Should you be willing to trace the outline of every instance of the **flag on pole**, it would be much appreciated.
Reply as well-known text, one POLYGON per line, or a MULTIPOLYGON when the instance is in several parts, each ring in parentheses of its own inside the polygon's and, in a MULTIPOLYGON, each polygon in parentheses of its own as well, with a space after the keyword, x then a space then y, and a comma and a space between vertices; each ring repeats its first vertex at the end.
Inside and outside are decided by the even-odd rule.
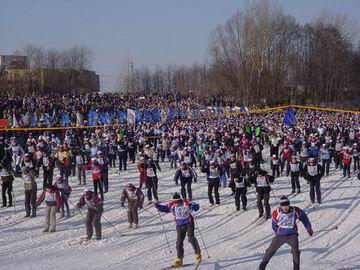
POLYGON ((285 113, 283 122, 288 126, 291 127, 293 127, 295 123, 295 112, 293 108, 288 108, 285 113))

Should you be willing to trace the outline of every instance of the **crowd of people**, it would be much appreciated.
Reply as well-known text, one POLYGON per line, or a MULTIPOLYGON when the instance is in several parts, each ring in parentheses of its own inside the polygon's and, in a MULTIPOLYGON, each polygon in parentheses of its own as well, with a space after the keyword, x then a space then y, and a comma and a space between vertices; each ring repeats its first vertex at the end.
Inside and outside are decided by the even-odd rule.
MULTIPOLYGON (((61 95, 56 93, 41 95, 32 95, 18 94, 14 95, 5 92, 0 94, 1 103, 0 106, 0 119, 7 119, 9 127, 49 127, 64 126, 62 122, 63 113, 67 118, 66 126, 78 126, 94 124, 90 121, 89 112, 114 113, 121 111, 125 112, 129 109, 138 109, 140 113, 157 109, 167 112, 170 107, 175 110, 180 109, 186 113, 194 109, 207 109, 208 106, 229 106, 234 104, 221 97, 201 98, 192 95, 183 96, 179 94, 164 94, 136 92, 137 93, 113 93, 71 94, 61 95)), ((115 124, 123 120, 115 116, 108 124, 115 124)), ((100 119, 96 119, 97 124, 102 124, 100 119)))
MULTIPOLYGON (((137 228, 139 223, 138 210, 142 208, 146 196, 148 205, 154 204, 159 211, 173 212, 176 219, 178 238, 177 250, 178 258, 173 265, 182 265, 184 251, 181 243, 187 233, 196 253, 196 261, 201 262, 201 252, 194 234, 194 224, 190 212, 199 208, 193 201, 192 184, 201 176, 206 177, 207 193, 210 207, 222 205, 218 188, 229 188, 229 195, 234 197, 236 211, 247 211, 247 190, 255 189, 259 220, 272 218, 275 227, 282 226, 277 215, 272 214, 269 203, 272 183, 280 176, 289 176, 289 191, 292 196, 302 192, 300 182, 303 178, 310 186, 309 204, 321 204, 321 179, 329 175, 331 168, 342 171, 344 179, 356 175, 359 171, 360 131, 359 115, 309 110, 297 110, 295 126, 289 127, 283 123, 284 113, 277 111, 267 113, 193 120, 187 119, 155 123, 140 123, 139 125, 121 124, 115 129, 109 127, 86 130, 75 130, 69 129, 61 133, 56 133, 51 131, 4 133, 0 139, 0 150, 2 193, 2 207, 12 206, 12 184, 15 178, 22 178, 24 182, 25 202, 25 217, 36 217, 36 209, 45 199, 46 209, 46 218, 44 232, 54 232, 56 228, 56 211, 61 211, 62 217, 70 215, 68 201, 72 190, 69 181, 69 176, 76 176, 78 186, 93 182, 93 189, 86 188, 76 207, 89 206, 86 220, 87 240, 92 238, 94 224, 97 239, 101 239, 101 217, 106 205, 106 194, 109 189, 109 168, 116 168, 119 172, 126 171, 129 163, 136 164, 139 172, 139 179, 127 184, 121 192, 120 205, 124 207, 127 200, 129 228, 137 228), (178 193, 169 205, 161 205, 158 193, 159 180, 158 173, 162 170, 174 170, 174 185, 180 185, 178 193), (91 171, 91 179, 87 179, 86 171, 91 171), (38 198, 38 181, 42 192, 38 198)), ((28 109, 43 110, 56 108, 77 111, 85 97, 76 97, 66 96, 59 101, 50 97, 40 101, 35 98, 22 102, 18 100, 8 100, 4 107, 20 112, 28 109)), ((116 104, 116 100, 112 100, 109 95, 105 104, 89 96, 85 107, 104 106, 126 106, 127 100, 120 104, 116 104)), ((312 234, 310 222, 298 208, 285 208, 284 212, 289 211, 304 223, 310 234, 312 234)), ((272 254, 267 254, 260 269, 264 269, 272 254)), ((145 106, 161 102, 162 97, 154 97, 153 102, 145 106)), ((282 198, 283 206, 289 206, 288 198, 282 198)), ((297 256, 295 261, 300 264, 297 256)), ((296 248, 294 257, 298 254, 296 248)))

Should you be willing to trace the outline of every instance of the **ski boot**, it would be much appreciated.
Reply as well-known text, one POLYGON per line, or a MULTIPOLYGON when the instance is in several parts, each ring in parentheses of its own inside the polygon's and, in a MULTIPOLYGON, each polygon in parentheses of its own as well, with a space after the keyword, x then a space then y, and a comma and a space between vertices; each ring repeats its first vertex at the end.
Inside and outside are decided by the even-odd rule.
POLYGON ((177 258, 172 265, 172 267, 178 267, 183 265, 183 259, 181 259, 177 258))
POLYGON ((132 223, 129 223, 128 228, 129 229, 133 228, 132 227, 132 223))
POLYGON ((196 254, 195 258, 196 264, 200 264, 202 260, 202 258, 201 254, 196 254))

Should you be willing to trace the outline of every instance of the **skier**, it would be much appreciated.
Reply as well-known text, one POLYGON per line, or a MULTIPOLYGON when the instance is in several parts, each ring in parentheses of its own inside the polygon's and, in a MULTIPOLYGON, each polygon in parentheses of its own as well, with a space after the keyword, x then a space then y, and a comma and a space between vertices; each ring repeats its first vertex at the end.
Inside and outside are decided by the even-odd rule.
POLYGON ((140 175, 139 180, 140 182, 139 187, 142 188, 144 184, 146 188, 147 185, 147 177, 146 173, 147 165, 143 156, 140 156, 138 161, 137 165, 140 175))
POLYGON ((247 180, 244 174, 245 172, 242 174, 240 170, 236 172, 235 176, 234 174, 234 179, 235 193, 234 191, 235 197, 235 202, 236 210, 239 211, 240 209, 240 195, 241 197, 242 204, 242 208, 245 212, 247 209, 247 197, 246 195, 248 186, 251 186, 247 180))
POLYGON ((181 164, 180 168, 176 171, 174 179, 174 180, 177 186, 178 185, 178 181, 180 177, 181 191, 181 195, 183 199, 187 199, 186 192, 186 188, 188 195, 189 201, 192 201, 192 191, 191 186, 193 179, 196 184, 197 180, 197 174, 192 167, 187 164, 186 162, 182 161, 181 164))
POLYGON ((259 213, 259 217, 260 219, 263 215, 264 211, 262 200, 264 200, 264 204, 266 216, 265 215, 266 219, 270 218, 270 206, 269 202, 270 196, 271 187, 270 185, 274 180, 273 176, 268 175, 267 171, 263 170, 260 170, 258 175, 250 180, 252 182, 251 183, 255 184, 257 197, 257 205, 259 213))
POLYGON ((102 235, 101 228, 101 218, 103 211, 103 201, 93 192, 86 188, 83 193, 83 194, 80 198, 79 202, 75 205, 76 209, 83 207, 86 203, 88 207, 88 211, 86 217, 86 230, 87 236, 86 240, 91 240, 93 233, 93 226, 95 227, 96 237, 97 240, 100 240, 102 235))
POLYGON ((99 189, 101 200, 104 200, 103 183, 102 167, 101 164, 98 163, 95 157, 92 157, 90 163, 83 165, 86 170, 91 170, 93 181, 94 190, 96 195, 97 195, 98 188, 99 186, 99 189))
POLYGON ((236 156, 233 154, 232 154, 228 163, 227 164, 228 174, 230 175, 230 179, 229 186, 230 187, 232 192, 231 195, 234 195, 235 193, 235 184, 234 180, 237 175, 242 172, 242 167, 240 161, 236 160, 236 156))
POLYGON ((347 174, 348 178, 350 178, 350 168, 352 159, 352 155, 351 152, 347 146, 346 146, 342 149, 344 150, 340 152, 341 160, 343 167, 343 177, 345 178, 347 174))
POLYGON ((60 196, 59 191, 56 187, 46 184, 42 192, 36 202, 36 208, 45 200, 46 205, 45 218, 45 223, 44 221, 45 227, 43 231, 44 232, 55 232, 56 228, 56 212, 60 207, 61 200, 60 196))
POLYGON ((321 205, 321 195, 320 184, 320 180, 324 174, 323 169, 323 167, 319 164, 317 164, 314 158, 310 158, 307 164, 304 168, 303 173, 304 171, 304 179, 310 182, 310 199, 312 204, 314 204, 315 200, 315 192, 316 190, 317 203, 321 205))
POLYGON ((291 156, 293 155, 293 151, 290 147, 287 141, 286 142, 285 140, 284 145, 280 153, 280 159, 281 173, 283 173, 285 166, 286 168, 286 175, 288 178, 290 170, 290 166, 291 156))
POLYGON ((79 151, 76 152, 76 154, 75 158, 77 171, 78 185, 82 185, 80 184, 86 185, 86 172, 84 167, 85 161, 83 152, 79 150, 79 151))
POLYGON ((150 159, 149 159, 147 160, 146 161, 146 170, 147 188, 148 188, 147 193, 148 201, 148 205, 152 204, 152 193, 156 202, 158 201, 158 192, 157 194, 158 187, 158 183, 157 170, 154 162, 150 159))
POLYGON ((31 173, 29 169, 30 168, 24 167, 22 169, 22 174, 21 176, 24 182, 25 196, 25 206, 26 216, 24 217, 30 217, 30 210, 31 212, 31 216, 32 218, 36 217, 36 204, 37 188, 37 184, 34 177, 31 173))
POLYGON ((14 177, 13 176, 11 173, 11 166, 9 165, 7 169, 1 162, 0 165, 0 175, 2 190, 2 200, 3 200, 2 204, 2 208, 7 206, 9 207, 13 206, 12 205, 12 194, 14 177), (7 205, 7 200, 6 193, 8 194, 9 200, 9 204, 7 205))
POLYGON ((270 162, 270 166, 272 170, 272 176, 275 177, 275 171, 276 173, 276 177, 280 177, 280 168, 279 170, 280 165, 280 161, 276 155, 273 155, 270 162))
POLYGON ((59 175, 56 177, 56 181, 54 185, 56 187, 57 187, 60 193, 61 197, 61 217, 63 218, 65 214, 64 211, 66 206, 66 217, 70 217, 70 213, 69 209, 68 200, 71 193, 72 189, 69 184, 65 179, 66 178, 61 177, 61 175, 59 175))
POLYGON ((128 151, 128 147, 127 142, 126 144, 124 140, 120 140, 117 144, 117 152, 119 159, 119 172, 123 171, 122 170, 126 171, 127 169, 127 161, 128 151))
POLYGON ((208 189, 208 195, 209 201, 212 207, 214 204, 214 202, 212 194, 214 189, 215 201, 217 206, 221 205, 220 204, 219 190, 220 182, 220 175, 219 170, 216 163, 213 160, 209 162, 209 165, 206 172, 207 173, 208 189))
POLYGON ((155 206, 158 210, 158 211, 167 213, 172 212, 175 218, 177 235, 176 250, 177 248, 177 258, 172 265, 174 267, 182 266, 183 262, 184 253, 183 242, 187 234, 188 240, 191 244, 194 249, 195 253, 195 260, 198 265, 202 259, 201 255, 201 251, 197 240, 194 234, 195 225, 194 224, 194 218, 190 212, 199 210, 199 204, 191 203, 187 200, 182 200, 179 194, 175 193, 173 196, 173 200, 168 203, 167 205, 163 205, 156 203, 155 206))
POLYGON ((133 222, 136 229, 137 227, 138 229, 138 208, 142 209, 144 200, 144 195, 140 188, 136 188, 133 184, 129 183, 128 182, 122 192, 121 199, 121 205, 124 209, 125 207, 124 203, 127 198, 128 202, 128 210, 127 212, 129 225, 128 228, 132 228, 133 222))
POLYGON ((282 245, 286 243, 291 246, 292 249, 291 252, 293 256, 293 270, 300 270, 300 255, 298 237, 298 229, 296 223, 297 219, 301 221, 311 237, 313 234, 312 226, 307 216, 304 211, 299 208, 295 206, 290 206, 290 202, 287 197, 283 196, 280 200, 280 205, 277 209, 272 212, 272 228, 275 233, 275 235, 270 245, 266 251, 258 269, 259 270, 265 270, 266 267, 271 258, 275 253, 282 245))
POLYGON ((300 173, 302 169, 301 167, 301 163, 299 162, 298 161, 296 156, 292 156, 292 159, 290 163, 290 172, 291 180, 292 192, 290 193, 295 193, 295 186, 297 189, 297 193, 300 193, 300 184, 299 179, 300 173))
POLYGON ((322 144, 322 146, 319 151, 320 160, 322 161, 322 166, 326 172, 327 177, 329 174, 329 169, 331 161, 331 154, 330 149, 328 149, 326 144, 322 144))
POLYGON ((41 159, 40 159, 39 163, 42 164, 43 172, 43 186, 44 188, 46 184, 52 185, 53 179, 53 173, 55 165, 54 159, 53 158, 48 151, 44 151, 44 152, 41 159))
POLYGON ((57 153, 55 153, 54 157, 57 163, 60 173, 61 176, 66 178, 67 182, 68 180, 69 174, 70 158, 69 151, 62 145, 58 147, 60 148, 59 149, 57 153))

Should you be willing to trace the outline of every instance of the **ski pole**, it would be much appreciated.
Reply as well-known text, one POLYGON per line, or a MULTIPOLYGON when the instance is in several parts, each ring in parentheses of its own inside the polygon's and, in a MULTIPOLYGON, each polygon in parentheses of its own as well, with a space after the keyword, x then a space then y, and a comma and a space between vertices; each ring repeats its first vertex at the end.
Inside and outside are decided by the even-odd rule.
POLYGON ((12 192, 13 197, 14 209, 14 217, 16 214, 16 200, 15 195, 13 190, 12 192))
POLYGON ((202 240, 202 242, 203 244, 208 257, 209 259, 210 257, 210 255, 209 255, 207 247, 204 240, 199 226, 197 221, 195 217, 193 217, 194 220, 197 228, 199 232, 200 236, 202 240))
POLYGON ((118 232, 122 237, 123 235, 123 233, 116 228, 107 218, 105 218, 106 217, 102 215, 102 218, 106 219, 104 220, 107 222, 113 227, 116 232, 118 232))
POLYGON ((162 229, 164 233, 168 248, 170 253, 172 253, 169 242, 165 229, 163 223, 160 213, 160 211, 158 211, 159 218, 161 223, 162 229))
POLYGON ((338 226, 335 226, 328 229, 325 229, 316 231, 316 233, 323 232, 327 232, 333 230, 337 230, 338 228, 338 226))
POLYGON ((79 207, 78 209, 68 197, 68 201, 73 205, 75 209, 77 209, 81 216, 84 222, 85 224, 86 222, 86 220, 83 215, 79 207))
POLYGON ((147 212, 153 216, 156 217, 156 215, 148 210, 149 209, 143 208, 143 210, 147 212))
POLYGON ((278 201, 275 194, 274 190, 271 188, 271 190, 275 199, 276 203, 277 205, 278 203, 278 201))

